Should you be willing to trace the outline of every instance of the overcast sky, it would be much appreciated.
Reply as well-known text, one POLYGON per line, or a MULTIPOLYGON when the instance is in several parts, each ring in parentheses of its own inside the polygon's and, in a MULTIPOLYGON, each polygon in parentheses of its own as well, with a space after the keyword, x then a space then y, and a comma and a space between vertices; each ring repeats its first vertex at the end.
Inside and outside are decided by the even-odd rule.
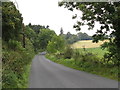
MULTIPOLYGON (((76 14, 76 13, 80 15, 81 17, 82 13, 79 11, 73 11, 73 12, 66 9, 68 8, 60 7, 58 5, 58 1, 56 0, 16 0, 18 4, 18 7, 20 11, 22 14, 24 20, 23 21, 25 25, 29 24, 29 23, 33 24, 46 25, 44 26, 48 25, 50 26, 49 28, 53 30, 58 34, 60 33, 60 28, 62 27, 64 31, 64 33, 67 33, 69 31, 74 34, 78 32, 75 31, 75 29, 73 29, 73 26, 75 23, 77 21, 72 19, 72 15, 76 14)), ((94 30, 91 31, 87 30, 87 26, 84 26, 81 31, 81 32, 85 32, 90 35, 93 35, 95 32, 95 30, 94 30)), ((95 28, 96 30, 98 27, 98 23, 95 28)), ((16 1, 14 0, 10 0, 14 2, 16 1)))

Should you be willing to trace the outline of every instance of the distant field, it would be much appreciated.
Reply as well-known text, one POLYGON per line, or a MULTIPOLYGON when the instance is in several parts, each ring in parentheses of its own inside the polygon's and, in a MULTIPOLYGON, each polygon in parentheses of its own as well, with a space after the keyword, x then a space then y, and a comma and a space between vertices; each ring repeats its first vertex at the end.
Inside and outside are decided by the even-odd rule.
POLYGON ((95 54, 97 54, 98 57, 103 58, 104 54, 109 51, 105 50, 107 49, 102 50, 101 47, 98 47, 94 48, 86 48, 86 50, 84 51, 81 47, 80 50, 79 48, 80 52, 85 52, 88 51, 86 52, 91 52, 95 54))
POLYGON ((79 41, 73 44, 72 47, 75 48, 84 48, 82 47, 89 48, 93 48, 100 47, 100 44, 101 46, 104 42, 108 42, 108 40, 102 41, 97 42, 99 43, 93 43, 92 40, 82 40, 84 41, 79 41))
POLYGON ((91 52, 98 55, 98 57, 103 58, 104 54, 108 51, 105 49, 106 50, 102 50, 100 46, 105 42, 108 42, 108 40, 97 42, 99 43, 93 43, 92 40, 82 40, 84 41, 79 41, 73 44, 72 46, 74 49, 78 49, 81 51, 79 52, 84 52, 83 47, 87 48, 85 49, 85 53, 87 50, 87 52, 91 52))

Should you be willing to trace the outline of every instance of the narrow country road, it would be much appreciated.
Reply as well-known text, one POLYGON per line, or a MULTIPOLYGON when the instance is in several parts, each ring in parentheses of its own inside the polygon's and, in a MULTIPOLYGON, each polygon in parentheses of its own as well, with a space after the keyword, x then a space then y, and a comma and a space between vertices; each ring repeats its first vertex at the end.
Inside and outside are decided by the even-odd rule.
POLYGON ((29 88, 118 88, 118 82, 116 81, 101 77, 96 75, 90 74, 89 73, 76 70, 69 68, 59 64, 57 64, 47 59, 46 59, 44 55, 36 55, 34 59, 33 60, 32 64, 31 69, 29 80, 29 88))

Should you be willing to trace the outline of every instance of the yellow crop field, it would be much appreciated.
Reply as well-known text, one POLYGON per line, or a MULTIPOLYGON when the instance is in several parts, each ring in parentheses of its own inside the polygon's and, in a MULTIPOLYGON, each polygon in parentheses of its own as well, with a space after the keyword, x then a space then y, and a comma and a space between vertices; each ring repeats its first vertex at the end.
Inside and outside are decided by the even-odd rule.
POLYGON ((82 40, 84 41, 79 41, 71 45, 72 48, 85 48, 83 47, 88 48, 93 48, 100 47, 100 44, 101 46, 104 42, 108 42, 108 40, 100 41, 97 43, 93 43, 92 40, 82 40))

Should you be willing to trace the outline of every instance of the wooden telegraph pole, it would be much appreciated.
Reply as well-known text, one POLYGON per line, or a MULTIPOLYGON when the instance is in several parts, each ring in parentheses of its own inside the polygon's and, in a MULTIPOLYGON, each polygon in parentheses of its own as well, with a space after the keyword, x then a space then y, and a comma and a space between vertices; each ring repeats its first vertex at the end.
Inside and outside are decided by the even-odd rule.
POLYGON ((25 27, 23 23, 23 48, 25 48, 25 27))

